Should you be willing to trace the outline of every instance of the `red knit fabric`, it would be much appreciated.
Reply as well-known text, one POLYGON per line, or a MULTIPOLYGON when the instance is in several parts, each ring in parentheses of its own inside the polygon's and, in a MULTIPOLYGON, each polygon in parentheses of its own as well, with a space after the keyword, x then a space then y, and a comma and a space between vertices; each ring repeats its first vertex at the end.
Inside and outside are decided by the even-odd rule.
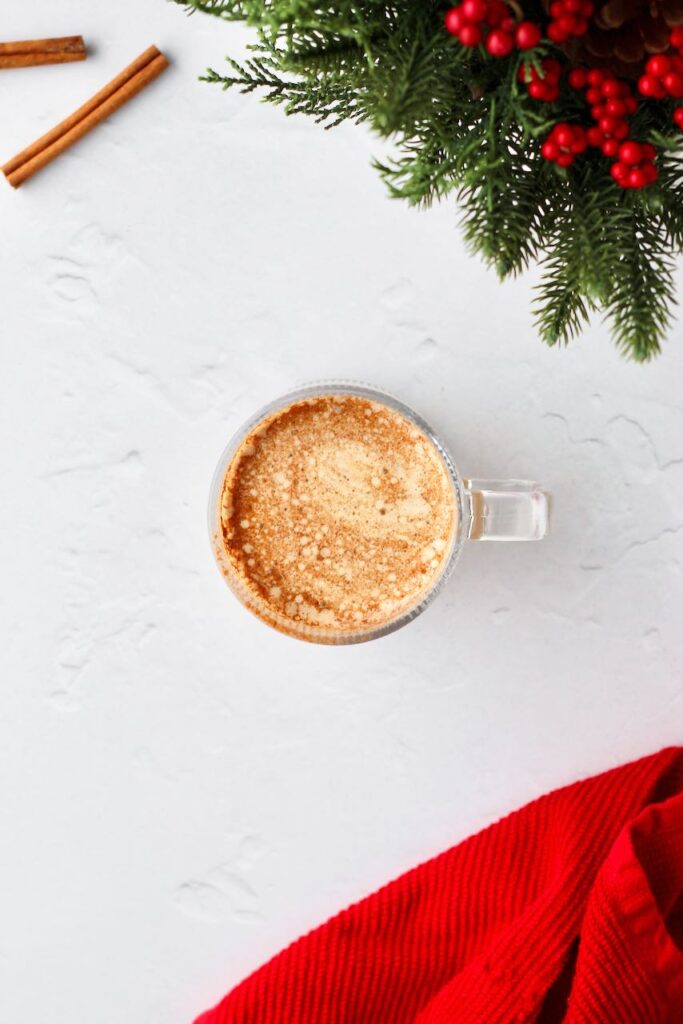
POLYGON ((195 1024, 557 1024, 683 1024, 683 751, 671 749, 557 791, 534 802, 390 884, 293 944, 246 980, 195 1024))

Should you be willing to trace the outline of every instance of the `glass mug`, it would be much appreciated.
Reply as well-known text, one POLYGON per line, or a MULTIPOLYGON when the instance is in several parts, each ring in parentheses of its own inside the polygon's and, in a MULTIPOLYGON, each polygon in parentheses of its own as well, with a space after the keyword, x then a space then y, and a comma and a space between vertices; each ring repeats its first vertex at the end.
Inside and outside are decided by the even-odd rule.
MULTIPOLYGON (((285 634, 311 642, 327 644, 351 644, 378 638, 402 627, 422 613, 440 593, 454 569, 466 541, 527 541, 543 539, 549 531, 550 497, 533 482, 462 479, 445 445, 424 419, 393 396, 364 384, 331 381, 303 386, 271 402, 249 419, 232 438, 219 459, 210 491, 208 521, 211 546, 220 571, 235 596, 260 619, 285 634), (340 622, 335 609, 323 607, 301 587, 302 593, 284 595, 278 584, 283 567, 271 550, 275 563, 264 568, 259 561, 258 543, 251 534, 255 525, 246 518, 237 519, 237 478, 249 471, 255 449, 268 443, 268 431, 298 415, 312 418, 319 407, 326 432, 328 457, 341 459, 341 449, 335 453, 334 413, 348 411, 355 417, 363 409, 369 423, 380 432, 395 429, 402 450, 419 452, 423 465, 418 468, 439 486, 439 473, 443 479, 439 500, 442 514, 447 508, 452 521, 449 537, 438 542, 438 551, 427 543, 427 568, 417 566, 424 575, 424 583, 401 597, 384 599, 378 594, 369 620, 354 610, 355 620, 340 622), (234 494, 230 491, 229 479, 233 480, 234 494), (247 565, 257 565, 252 574, 247 565)), ((267 499, 265 507, 272 520, 270 540, 285 545, 286 526, 293 527, 292 506, 298 515, 302 499, 312 500, 299 489, 292 499, 292 480, 282 472, 268 472, 268 481, 247 492, 267 499)), ((307 537, 299 538, 308 559, 314 550, 315 572, 322 568, 321 554, 336 554, 324 544, 331 534, 315 533, 315 524, 292 529, 316 534, 322 545, 307 537)), ((345 510, 346 519, 368 500, 372 487, 383 483, 375 476, 356 483, 345 510)), ((343 438, 339 445, 353 445, 352 476, 371 461, 357 442, 343 438)), ((391 568, 384 553, 394 536, 388 532, 370 549, 380 568, 391 568)), ((423 520, 411 514, 413 505, 403 490, 401 509, 409 510, 402 520, 422 528, 423 520)), ((345 469, 333 465, 332 500, 348 475, 345 469)), ((326 571, 346 571, 332 557, 324 559, 326 571)), ((296 455, 314 463, 314 455, 303 455, 300 446, 297 452, 285 449, 285 460, 296 455)), ((414 491, 420 510, 438 514, 414 491)), ((390 445, 387 450, 387 465, 395 465, 390 445)), ((404 481, 392 476, 390 482, 400 490, 404 481)), ((293 563, 299 554, 288 554, 284 562, 293 563)), ((316 452, 314 441, 302 450, 316 452)), ((298 564, 299 570, 314 564, 310 561, 298 564)), ((290 444, 301 446, 295 432, 290 444)), ((333 534, 336 511, 332 502, 333 534)), ((321 464, 317 475, 329 471, 321 464)), ((379 522, 369 504, 372 521, 379 522)), ((396 574, 385 572, 385 577, 396 579, 396 574)), ((355 558, 362 536, 351 555, 355 558)))

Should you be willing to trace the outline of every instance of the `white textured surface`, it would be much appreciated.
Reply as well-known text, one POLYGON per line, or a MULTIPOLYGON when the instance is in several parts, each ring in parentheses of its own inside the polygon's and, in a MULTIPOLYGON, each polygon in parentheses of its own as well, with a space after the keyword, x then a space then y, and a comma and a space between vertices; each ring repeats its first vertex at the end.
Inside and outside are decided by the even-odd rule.
POLYGON ((528 310, 532 277, 503 287, 463 250, 452 206, 420 214, 388 200, 368 161, 380 146, 358 129, 330 132, 195 81, 203 67, 241 49, 244 31, 162 3, 33 0, 4 12, 3 39, 82 32, 95 51, 86 64, 0 73, 1 158, 7 158, 87 97, 153 40, 169 54, 174 67, 135 102, 18 192, 1 187, 1 606, 3 625, 0 708, 0 1020, 22 1024, 181 1024, 298 933, 362 894, 541 791, 683 738, 682 638, 683 451, 680 324, 662 358, 645 368, 621 362, 598 326, 567 351, 546 351, 534 337, 528 310), (212 468, 228 436, 255 407, 300 381, 323 376, 362 377, 394 391, 426 415, 448 439, 463 474, 536 476, 556 492, 555 533, 547 544, 469 546, 444 597, 418 622, 380 642, 347 650, 310 647, 272 633, 237 606, 214 569, 205 534, 205 501, 212 468))

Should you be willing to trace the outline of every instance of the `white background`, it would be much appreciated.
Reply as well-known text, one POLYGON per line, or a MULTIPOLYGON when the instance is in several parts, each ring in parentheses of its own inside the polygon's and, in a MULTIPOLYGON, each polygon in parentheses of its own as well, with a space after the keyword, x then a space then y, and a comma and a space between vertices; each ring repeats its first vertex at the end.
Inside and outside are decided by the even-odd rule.
POLYGON ((23 1024, 183 1024, 292 938, 350 902, 538 793, 683 739, 681 580, 683 529, 682 331, 676 324, 663 356, 645 368, 622 361, 599 324, 566 351, 545 349, 534 334, 529 307, 534 274, 504 286, 463 248, 452 203, 424 214, 389 200, 369 163, 382 144, 352 126, 330 132, 196 80, 204 67, 243 50, 244 28, 185 13, 162 1, 31 0, 3 12, 2 39, 83 33, 93 52, 86 63, 0 73, 2 161, 61 119, 153 41, 169 55, 173 68, 127 107, 16 193, 0 182, 1 500, 0 879, 0 1019, 23 1024), (535 476, 556 494, 554 535, 539 545, 469 545, 445 594, 420 620, 387 639, 350 649, 307 646, 269 631, 234 602, 212 563, 205 530, 205 501, 214 464, 229 436, 256 407, 297 383, 325 376, 362 378, 393 391, 429 418, 450 444, 463 475, 535 476))

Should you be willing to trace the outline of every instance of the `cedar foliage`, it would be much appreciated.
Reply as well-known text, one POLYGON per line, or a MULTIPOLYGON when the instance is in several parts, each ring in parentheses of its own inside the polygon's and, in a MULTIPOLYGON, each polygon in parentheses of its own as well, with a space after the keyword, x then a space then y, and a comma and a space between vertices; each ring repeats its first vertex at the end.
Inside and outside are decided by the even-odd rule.
MULTIPOLYGON (((566 170, 542 159, 539 144, 558 119, 588 124, 585 100, 563 82, 561 99, 552 105, 531 100, 517 76, 521 61, 538 65, 543 56, 567 57, 546 40, 529 57, 516 52, 503 61, 490 58, 482 48, 466 49, 444 30, 443 17, 449 4, 432 0, 220 0, 172 0, 185 8, 228 20, 244 21, 257 31, 250 57, 241 64, 229 58, 226 74, 209 69, 203 80, 247 93, 258 92, 268 102, 282 106, 286 114, 306 114, 329 129, 345 121, 368 124, 378 134, 393 141, 396 157, 375 163, 392 196, 423 206, 453 194, 460 206, 465 240, 502 278, 520 273, 533 261, 539 261, 543 275, 533 303, 540 337, 551 345, 564 344, 582 331, 592 313, 601 311, 608 319, 616 345, 625 354, 642 362, 657 353, 670 325, 674 291, 675 254, 683 249, 683 164, 679 134, 672 124, 673 103, 644 101, 631 121, 631 137, 658 145, 659 181, 640 191, 622 190, 610 179, 608 159, 591 149, 566 170)), ((537 0, 524 0, 524 15, 542 23, 545 14, 537 0)))

